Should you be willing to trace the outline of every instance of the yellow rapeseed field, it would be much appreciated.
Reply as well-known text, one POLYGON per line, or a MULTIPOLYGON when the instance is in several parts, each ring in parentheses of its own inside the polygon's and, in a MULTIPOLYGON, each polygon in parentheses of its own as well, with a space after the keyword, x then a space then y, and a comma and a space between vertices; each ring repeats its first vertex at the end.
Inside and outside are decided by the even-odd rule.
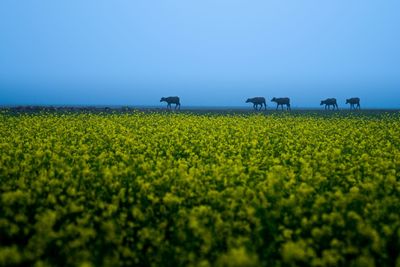
POLYGON ((0 114, 0 266, 276 266, 400 266, 400 115, 395 113, 376 116, 334 115, 207 115, 135 112, 128 114, 61 113, 11 114, 4 112, 0 114))

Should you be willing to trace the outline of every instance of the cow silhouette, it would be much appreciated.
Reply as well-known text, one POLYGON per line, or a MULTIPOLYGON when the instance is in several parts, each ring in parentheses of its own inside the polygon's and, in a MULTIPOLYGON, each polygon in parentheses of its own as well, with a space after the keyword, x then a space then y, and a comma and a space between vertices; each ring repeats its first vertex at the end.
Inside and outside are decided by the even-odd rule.
POLYGON ((275 98, 275 97, 270 101, 272 102, 276 102, 277 104, 276 110, 278 110, 279 106, 281 106, 283 111, 283 105, 286 105, 287 106, 287 110, 291 110, 290 105, 290 99, 286 97, 282 98, 275 98))
POLYGON ((253 103, 253 107, 255 110, 261 110, 264 104, 264 110, 266 110, 266 101, 264 97, 255 97, 253 98, 248 98, 246 101, 246 103, 253 103), (260 108, 258 109, 258 105, 260 105, 260 108))
POLYGON ((161 102, 166 102, 167 104, 167 108, 170 109, 171 109, 171 104, 175 104, 175 108, 176 110, 178 106, 180 110, 181 103, 180 105, 180 98, 176 96, 171 96, 169 97, 162 97, 160 101, 161 102))
POLYGON ((350 110, 353 109, 358 109, 356 108, 360 109, 360 98, 356 97, 353 98, 347 99, 346 100, 346 104, 350 104, 350 110))
POLYGON ((326 109, 330 110, 330 106, 333 106, 333 110, 335 110, 335 106, 337 110, 339 110, 338 107, 336 98, 329 98, 325 100, 322 100, 320 104, 321 105, 325 105, 325 111, 326 109))

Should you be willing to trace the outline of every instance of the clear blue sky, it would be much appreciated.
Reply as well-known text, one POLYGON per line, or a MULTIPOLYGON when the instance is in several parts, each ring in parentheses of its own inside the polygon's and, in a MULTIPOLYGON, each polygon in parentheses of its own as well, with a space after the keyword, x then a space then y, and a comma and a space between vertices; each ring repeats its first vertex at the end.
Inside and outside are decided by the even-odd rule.
POLYGON ((115 0, 111 1, 95 0, 71 0, 65 1, 43 0, 0 0, 0 105, 31 104, 86 104, 125 105, 159 105, 160 96, 179 95, 183 105, 245 105, 246 97, 263 96, 269 98, 283 96, 291 97, 293 106, 306 107, 319 106, 319 100, 328 97, 336 97, 342 107, 346 97, 359 96, 365 107, 400 107, 400 0, 338 0, 332 1, 310 0, 239 0, 153 0, 115 0))

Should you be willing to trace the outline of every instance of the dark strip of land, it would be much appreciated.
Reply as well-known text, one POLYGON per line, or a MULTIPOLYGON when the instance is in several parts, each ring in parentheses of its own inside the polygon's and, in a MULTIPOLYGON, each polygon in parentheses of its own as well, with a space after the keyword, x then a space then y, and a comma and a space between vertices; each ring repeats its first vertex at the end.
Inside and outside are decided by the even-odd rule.
POLYGON ((0 107, 0 111, 13 114, 38 113, 46 112, 47 113, 83 113, 125 113, 140 112, 149 113, 184 113, 191 114, 230 115, 270 114, 317 115, 331 115, 329 114, 343 115, 355 114, 364 115, 400 114, 400 109, 371 109, 351 110, 348 108, 343 108, 339 110, 329 110, 314 108, 294 108, 290 111, 284 110, 276 110, 271 108, 266 110, 257 111, 251 108, 235 107, 185 107, 179 110, 167 109, 164 107, 144 107, 122 106, 115 107, 99 106, 12 106, 10 107, 0 107))

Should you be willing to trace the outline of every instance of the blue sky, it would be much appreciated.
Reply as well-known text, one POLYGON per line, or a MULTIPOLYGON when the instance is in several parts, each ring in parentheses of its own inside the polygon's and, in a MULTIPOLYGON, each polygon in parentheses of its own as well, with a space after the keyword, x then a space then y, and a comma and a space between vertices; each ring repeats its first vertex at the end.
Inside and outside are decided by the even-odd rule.
POLYGON ((363 106, 400 108, 400 18, 400 1, 342 0, 331 1, 311 0, 249 0, 204 0, 198 1, 176 0, 113 0, 26 1, 2 0, 0 6, 0 105, 35 104, 159 105, 160 96, 177 95, 181 97, 182 105, 233 106, 247 105, 243 102, 247 97, 264 96, 269 99, 275 96, 289 96, 294 107, 317 107, 321 98, 336 97, 340 106, 344 106, 345 97, 360 96, 363 106))

